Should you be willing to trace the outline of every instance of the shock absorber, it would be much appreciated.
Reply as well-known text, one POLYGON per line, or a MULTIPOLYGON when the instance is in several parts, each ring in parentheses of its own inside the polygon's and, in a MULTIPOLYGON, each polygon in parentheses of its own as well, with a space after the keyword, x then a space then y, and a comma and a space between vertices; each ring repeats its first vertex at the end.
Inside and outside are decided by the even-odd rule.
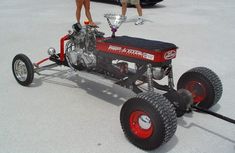
POLYGON ((149 93, 150 92, 154 91, 153 83, 152 78, 153 77, 152 70, 152 66, 153 65, 149 64, 147 66, 147 74, 148 88, 149 93))
POLYGON ((168 84, 169 88, 174 88, 174 84, 173 75, 172 65, 170 63, 168 71, 168 84))

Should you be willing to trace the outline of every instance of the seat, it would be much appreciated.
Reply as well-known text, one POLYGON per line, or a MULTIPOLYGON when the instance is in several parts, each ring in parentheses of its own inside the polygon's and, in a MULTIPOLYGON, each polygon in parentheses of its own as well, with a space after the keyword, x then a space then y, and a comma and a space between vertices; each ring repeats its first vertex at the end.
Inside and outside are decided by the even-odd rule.
POLYGON ((160 41, 150 40, 139 38, 132 37, 126 36, 117 36, 114 38, 106 39, 105 42, 120 45, 127 46, 131 47, 144 49, 149 50, 161 52, 161 51, 165 51, 173 49, 177 49, 177 46, 174 44, 160 41))

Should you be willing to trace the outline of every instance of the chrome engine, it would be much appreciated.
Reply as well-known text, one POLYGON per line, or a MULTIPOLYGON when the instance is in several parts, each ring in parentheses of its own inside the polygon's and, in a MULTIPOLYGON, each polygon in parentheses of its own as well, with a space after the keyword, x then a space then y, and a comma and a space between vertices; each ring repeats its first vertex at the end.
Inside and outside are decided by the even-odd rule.
POLYGON ((72 33, 70 32, 71 39, 67 42, 66 47, 65 53, 66 55, 66 59, 68 63, 69 66, 73 69, 77 69, 77 67, 82 66, 90 69, 95 67, 96 65, 96 56, 94 55, 94 51, 96 48, 96 38, 94 29, 91 28, 87 26, 85 27, 84 27, 78 32, 74 30, 72 33))

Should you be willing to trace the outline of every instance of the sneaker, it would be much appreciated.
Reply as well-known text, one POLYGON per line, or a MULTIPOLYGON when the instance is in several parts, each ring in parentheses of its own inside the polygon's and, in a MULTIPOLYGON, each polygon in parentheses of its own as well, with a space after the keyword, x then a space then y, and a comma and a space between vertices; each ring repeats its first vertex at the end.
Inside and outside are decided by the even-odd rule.
POLYGON ((141 25, 145 22, 144 21, 142 18, 138 18, 136 22, 135 21, 135 25, 141 25))
POLYGON ((127 19, 127 16, 121 15, 121 18, 120 16, 121 20, 123 20, 124 23, 127 19))

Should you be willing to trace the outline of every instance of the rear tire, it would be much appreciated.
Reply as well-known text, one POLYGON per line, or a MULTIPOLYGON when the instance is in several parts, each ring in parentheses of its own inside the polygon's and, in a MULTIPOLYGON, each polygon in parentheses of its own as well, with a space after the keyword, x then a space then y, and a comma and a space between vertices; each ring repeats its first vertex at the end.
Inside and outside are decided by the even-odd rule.
POLYGON ((199 106, 200 107, 208 109, 214 105, 218 102, 222 95, 223 89, 221 81, 217 75, 216 73, 209 69, 204 67, 198 67, 191 69, 183 74, 180 78, 177 84, 177 89, 185 89, 191 92, 193 96, 193 103, 199 106))
POLYGON ((15 78, 18 83, 24 86, 27 86, 31 84, 34 78, 34 67, 32 63, 28 57, 26 55, 22 54, 19 54, 15 56, 12 62, 12 68, 13 74, 15 78))
POLYGON ((132 143, 136 146, 144 150, 152 150, 169 141, 174 134, 176 130, 177 126, 177 119, 174 107, 164 96, 151 92, 147 93, 140 93, 135 97, 128 100, 123 106, 121 110, 120 117, 121 124, 123 131, 125 135, 129 140, 132 143))

